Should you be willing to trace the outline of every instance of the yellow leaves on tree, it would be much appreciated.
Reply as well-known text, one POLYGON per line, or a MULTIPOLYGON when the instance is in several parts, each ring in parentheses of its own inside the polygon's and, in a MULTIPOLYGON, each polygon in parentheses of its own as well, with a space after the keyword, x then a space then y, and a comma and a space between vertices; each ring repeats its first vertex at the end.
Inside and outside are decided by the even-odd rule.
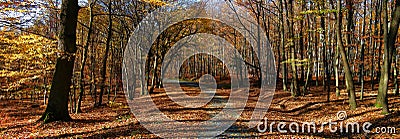
POLYGON ((48 64, 55 59, 56 45, 56 41, 50 40, 46 38, 35 35, 22 33, 20 34, 13 31, 0 31, 0 48, 0 80, 8 82, 0 82, 8 85, 1 87, 1 90, 13 90, 18 88, 19 82, 24 81, 24 79, 29 78, 36 76, 42 76, 43 70, 53 66, 53 64, 48 64))
MULTIPOLYGON (((55 52, 55 51, 54 47, 56 42, 36 35, 28 34, 20 35, 16 35, 16 33, 12 32, 0 32, 1 36, 5 36, 1 38, 0 37, 0 42, 2 48, 4 48, 0 50, 0 56, 3 56, 7 60, 6 63, 8 62, 12 63, 16 60, 38 60, 43 61, 44 56, 51 55, 55 52)), ((32 61, 29 62, 32 63, 32 61)))
POLYGON ((167 4, 167 3, 161 0, 142 0, 142 1, 150 4, 156 6, 163 6, 167 4))

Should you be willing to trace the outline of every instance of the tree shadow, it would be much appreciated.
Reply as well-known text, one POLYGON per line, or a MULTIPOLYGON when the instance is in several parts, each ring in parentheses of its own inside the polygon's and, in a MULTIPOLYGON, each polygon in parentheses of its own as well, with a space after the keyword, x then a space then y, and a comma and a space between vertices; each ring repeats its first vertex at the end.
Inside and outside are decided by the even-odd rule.
POLYGON ((148 134, 150 135, 151 133, 141 126, 137 124, 131 123, 127 125, 124 125, 118 126, 111 128, 104 128, 100 130, 96 130, 85 132, 75 133, 71 133, 63 134, 56 136, 52 136, 55 138, 59 138, 78 137, 84 135, 89 135, 84 137, 87 138, 108 138, 126 136, 131 136, 134 134, 148 134))
POLYGON ((79 123, 92 123, 107 122, 111 120, 99 119, 95 120, 97 119, 89 119, 91 120, 85 119, 73 119, 70 121, 68 122, 79 123))
POLYGON ((8 127, 2 128, 0 128, 0 131, 11 130, 11 129, 20 128, 27 126, 29 126, 37 124, 37 122, 30 122, 32 123, 21 124, 8 127))

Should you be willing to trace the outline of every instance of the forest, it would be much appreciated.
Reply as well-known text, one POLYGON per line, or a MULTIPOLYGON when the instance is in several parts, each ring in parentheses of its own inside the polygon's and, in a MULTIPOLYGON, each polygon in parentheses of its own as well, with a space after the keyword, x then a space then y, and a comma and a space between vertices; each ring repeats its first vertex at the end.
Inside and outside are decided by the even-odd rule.
POLYGON ((400 95, 399 91, 400 55, 400 38, 398 34, 400 22, 400 0, 190 0, 0 0, 0 118, 0 138, 192 138, 400 138, 400 95))

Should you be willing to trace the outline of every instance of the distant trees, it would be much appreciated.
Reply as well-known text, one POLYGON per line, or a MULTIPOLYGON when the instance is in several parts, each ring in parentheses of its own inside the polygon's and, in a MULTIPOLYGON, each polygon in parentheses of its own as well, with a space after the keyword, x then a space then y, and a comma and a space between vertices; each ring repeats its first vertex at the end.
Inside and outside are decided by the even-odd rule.
POLYGON ((282 80, 282 89, 286 92, 288 84, 292 86, 291 92, 293 96, 304 95, 308 90, 310 83, 319 86, 322 77, 322 83, 327 94, 327 99, 329 102, 330 90, 331 73, 335 73, 335 86, 336 96, 341 95, 341 85, 345 84, 349 100, 350 108, 354 110, 357 106, 356 87, 361 87, 360 98, 361 101, 366 93, 365 84, 368 80, 371 84, 371 89, 374 90, 376 79, 380 80, 379 88, 381 89, 377 99, 377 106, 381 107, 382 98, 387 90, 387 84, 393 76, 394 90, 395 94, 398 89, 398 67, 385 69, 387 62, 389 66, 397 59, 396 40, 397 36, 396 21, 397 1, 374 0, 362 1, 347 0, 333 1, 305 0, 296 1, 286 0, 279 0, 271 2, 260 3, 255 1, 248 0, 237 2, 243 5, 253 5, 260 8, 257 10, 248 9, 254 13, 254 18, 261 18, 257 15, 263 13, 270 18, 266 30, 275 30, 280 32, 276 33, 267 32, 273 47, 277 47, 276 56, 280 65, 278 67, 280 72, 278 75, 282 80), (384 33, 384 27, 390 24, 392 32, 384 33), (302 66, 307 66, 311 69, 309 74, 304 75, 303 71, 305 67, 302 66), (385 41, 383 36, 389 33, 393 40, 389 40, 385 41), (385 42, 393 43, 393 46, 386 47, 385 42), (394 21, 386 22, 383 18, 390 18, 394 21), (295 88, 302 88, 301 93, 295 88), (297 80, 299 87, 295 86, 297 80), (359 80, 353 80, 356 76, 359 80))
POLYGON ((300 95, 300 89, 298 81, 298 76, 296 63, 295 61, 297 57, 295 44, 294 25, 294 19, 295 15, 293 9, 293 5, 294 1, 292 0, 288 0, 288 2, 285 1, 286 13, 288 17, 287 16, 287 21, 289 36, 288 44, 287 45, 289 46, 290 50, 289 52, 291 56, 290 62, 292 73, 292 77, 291 88, 292 96, 296 97, 300 95))

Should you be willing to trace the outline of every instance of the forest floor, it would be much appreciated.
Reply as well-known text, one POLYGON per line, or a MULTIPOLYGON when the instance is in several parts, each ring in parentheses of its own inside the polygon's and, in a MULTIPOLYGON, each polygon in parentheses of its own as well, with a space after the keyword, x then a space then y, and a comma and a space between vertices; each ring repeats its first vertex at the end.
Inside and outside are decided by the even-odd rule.
MULTIPOLYGON (((279 133, 276 129, 276 125, 273 131, 258 132, 257 128, 248 128, 243 126, 243 121, 246 121, 253 105, 247 105, 239 120, 230 128, 217 137, 224 138, 252 138, 256 137, 265 138, 300 137, 320 138, 375 137, 400 138, 400 97, 389 93, 389 106, 392 113, 385 115, 381 114, 381 109, 374 107, 377 91, 366 90, 364 100, 357 100, 358 108, 353 111, 349 109, 347 98, 347 93, 342 89, 341 96, 337 97, 332 91, 330 97, 331 101, 327 102, 327 93, 323 91, 323 86, 318 87, 311 87, 311 91, 307 95, 296 98, 291 97, 291 93, 277 90, 275 94, 267 114, 268 121, 283 122, 295 122, 301 125, 302 122, 316 122, 318 131, 323 122, 335 121, 344 125, 350 122, 359 122, 361 127, 363 123, 368 122, 372 123, 371 133, 364 133, 362 129, 359 133, 340 133, 342 132, 331 133, 326 125, 322 133, 279 133), (376 132, 385 127, 390 128, 396 128, 396 133, 382 134, 376 132), (345 111, 347 115, 346 119, 341 122, 338 118, 336 113, 340 111, 345 111)), ((138 121, 131 112, 128 105, 124 94, 120 93, 117 97, 115 102, 107 104, 93 109, 93 101, 90 96, 87 96, 82 107, 83 113, 77 114, 70 114, 74 120, 70 122, 54 122, 46 124, 36 122, 44 111, 45 107, 41 101, 32 102, 29 100, 2 100, 0 103, 0 115, 1 119, 0 126, 0 138, 12 138, 61 137, 69 138, 72 137, 88 137, 101 138, 106 137, 129 138, 156 138, 158 137, 145 129, 138 121)), ((180 109, 176 110, 173 106, 168 105, 162 108, 171 111, 171 116, 188 116, 193 119, 204 120, 207 116, 200 114, 192 114, 184 109, 180 109)), ((156 89, 155 94, 151 97, 161 99, 164 92, 160 89, 156 89), (152 97, 155 95, 162 96, 160 97, 152 97)), ((227 94, 225 90, 218 89, 217 94, 222 95, 227 94)), ((167 102, 163 103, 155 103, 160 106, 167 102)), ((248 101, 247 104, 255 102, 248 101)), ((185 91, 191 88, 184 88, 185 91)), ((250 89, 251 93, 255 89, 250 89)))

